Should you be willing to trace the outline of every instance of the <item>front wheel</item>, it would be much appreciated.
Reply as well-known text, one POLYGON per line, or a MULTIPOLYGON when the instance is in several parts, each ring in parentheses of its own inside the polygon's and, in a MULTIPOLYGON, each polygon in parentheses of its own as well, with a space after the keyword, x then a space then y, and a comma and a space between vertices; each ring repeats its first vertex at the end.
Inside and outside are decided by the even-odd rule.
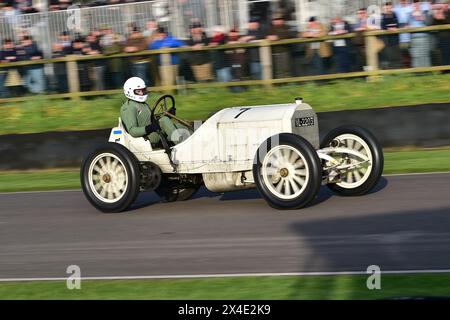
POLYGON ((264 199, 273 207, 279 209, 298 209, 304 207, 314 199, 320 190, 321 182, 321 164, 317 154, 312 145, 306 140, 299 136, 292 134, 284 133, 268 139, 259 147, 253 167, 253 173, 257 188, 264 199))
POLYGON ((140 176, 139 163, 132 153, 122 146, 114 143, 107 143, 97 148, 88 155, 83 162, 80 173, 82 189, 87 199, 94 207, 103 212, 119 212, 128 208, 135 201, 140 189, 140 176))
POLYGON ((336 193, 343 196, 357 196, 367 194, 376 186, 380 179, 383 171, 384 163, 384 158, 382 148, 373 134, 367 130, 358 126, 348 125, 336 128, 327 134, 322 143, 321 148, 330 148, 337 151, 328 154, 340 162, 340 167, 345 169, 339 172, 340 177, 339 182, 327 184, 327 186, 336 193))

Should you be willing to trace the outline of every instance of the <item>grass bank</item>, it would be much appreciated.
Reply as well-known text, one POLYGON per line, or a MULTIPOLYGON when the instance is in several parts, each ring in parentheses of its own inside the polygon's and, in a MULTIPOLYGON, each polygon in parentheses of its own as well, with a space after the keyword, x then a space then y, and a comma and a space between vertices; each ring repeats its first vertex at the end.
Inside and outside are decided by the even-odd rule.
MULTIPOLYGON (((80 186, 79 169, 62 169, 60 170, 19 171, 15 172, 0 172, 0 192, 28 191, 45 190, 78 189, 80 186)), ((437 150, 390 151, 385 152, 385 167, 384 174, 403 173, 417 173, 450 171, 450 149, 441 149, 437 150)))
MULTIPOLYGON (((294 97, 301 96, 318 112, 341 110, 371 108, 387 106, 413 105, 427 103, 450 102, 450 74, 428 74, 426 75, 398 75, 386 76, 375 82, 368 82, 364 79, 353 79, 274 86, 271 90, 261 87, 252 87, 241 93, 233 93, 224 88, 219 88, 199 90, 191 90, 186 94, 179 93, 175 96, 177 103, 177 112, 180 117, 193 120, 198 119, 204 119, 212 112, 227 107, 271 104, 282 103, 293 101, 294 97)), ((83 130, 103 128, 109 128, 116 125, 120 107, 124 100, 123 95, 112 95, 114 96, 86 99, 82 99, 78 101, 68 100, 50 100, 37 96, 35 100, 0 105, 0 134, 21 133, 29 133, 51 131, 83 130)), ((148 102, 152 107, 153 98, 148 102)))
POLYGON ((206 299, 210 300, 217 299, 348 299, 386 299, 404 297, 448 297, 450 292, 450 274, 422 274, 418 275, 381 275, 381 290, 368 290, 367 285, 367 275, 323 276, 292 276, 270 277, 242 277, 195 279, 182 279, 172 280, 168 279, 148 280, 121 280, 81 281, 81 290, 68 290, 65 281, 43 281, 0 283, 0 299, 206 299))

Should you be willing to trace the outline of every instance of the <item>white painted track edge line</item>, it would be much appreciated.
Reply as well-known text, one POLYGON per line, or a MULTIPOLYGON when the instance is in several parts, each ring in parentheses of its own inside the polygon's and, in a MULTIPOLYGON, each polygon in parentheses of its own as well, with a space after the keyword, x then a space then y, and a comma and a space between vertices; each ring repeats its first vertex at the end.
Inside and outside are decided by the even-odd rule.
MULTIPOLYGON (((367 271, 342 271, 338 272, 301 272, 279 273, 252 273, 218 274, 179 275, 160 275, 138 276, 103 276, 81 277, 81 280, 141 280, 164 279, 190 279, 213 278, 247 277, 271 277, 294 276, 328 276, 351 275, 367 275, 367 271)), ((450 269, 425 269, 423 270, 391 270, 385 271, 381 270, 381 275, 386 274, 392 275, 417 274, 435 274, 450 273, 450 269)), ((0 282, 15 282, 38 281, 64 281, 68 279, 64 277, 45 277, 41 278, 0 278, 0 282)))

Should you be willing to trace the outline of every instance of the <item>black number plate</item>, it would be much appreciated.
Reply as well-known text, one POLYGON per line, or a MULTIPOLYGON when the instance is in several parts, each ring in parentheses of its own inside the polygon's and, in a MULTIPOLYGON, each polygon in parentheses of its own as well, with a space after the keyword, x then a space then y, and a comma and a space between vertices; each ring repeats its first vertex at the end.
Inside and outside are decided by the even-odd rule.
POLYGON ((295 127, 299 127, 314 126, 314 117, 305 117, 301 118, 295 118, 295 127))

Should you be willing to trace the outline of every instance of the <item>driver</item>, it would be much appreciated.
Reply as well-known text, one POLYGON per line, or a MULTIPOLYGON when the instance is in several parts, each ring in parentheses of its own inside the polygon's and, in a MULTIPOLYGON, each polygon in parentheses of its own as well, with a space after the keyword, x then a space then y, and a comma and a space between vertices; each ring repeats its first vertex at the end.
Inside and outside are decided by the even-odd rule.
MULTIPOLYGON (((146 103, 148 95, 146 84, 140 77, 132 77, 125 82, 123 87, 125 96, 129 99, 122 105, 120 112, 120 116, 128 133, 134 137, 147 137, 152 144, 160 143, 160 135, 156 132, 161 131, 166 134, 167 138, 175 144, 181 143, 185 135, 182 134, 185 132, 189 132, 188 128, 180 124, 172 122, 168 116, 163 116, 157 121, 151 121, 151 109, 146 103), (176 130, 178 129, 185 129, 183 130, 176 130)), ((174 115, 175 115, 176 110, 174 106, 166 111, 174 115)))

